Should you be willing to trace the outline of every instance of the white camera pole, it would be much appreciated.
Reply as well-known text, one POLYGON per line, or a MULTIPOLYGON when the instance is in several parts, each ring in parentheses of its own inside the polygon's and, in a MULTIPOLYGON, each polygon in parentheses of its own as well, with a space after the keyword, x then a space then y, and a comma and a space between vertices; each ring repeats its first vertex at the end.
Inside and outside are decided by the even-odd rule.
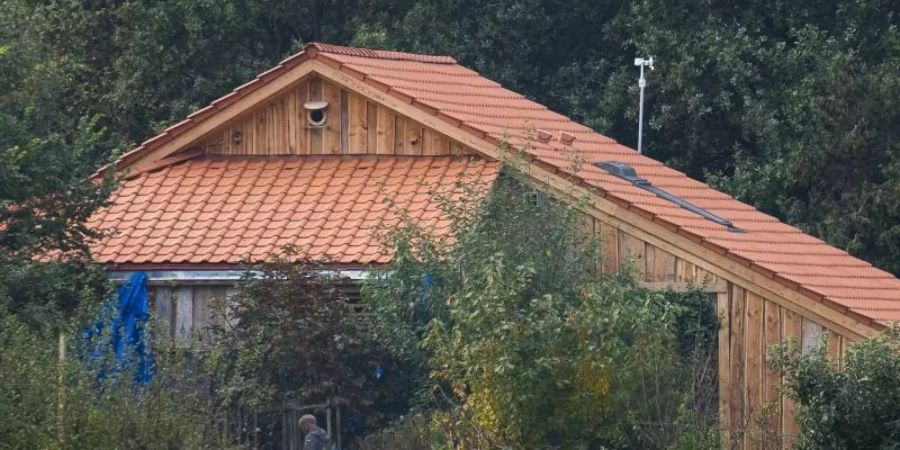
POLYGON ((640 94, 639 113, 638 146, 638 152, 642 154, 642 134, 643 114, 644 94, 644 90, 646 86, 646 80, 644 76, 644 67, 646 66, 653 70, 654 60, 652 56, 648 58, 636 58, 634 61, 634 65, 640 67, 640 77, 639 82, 640 94))

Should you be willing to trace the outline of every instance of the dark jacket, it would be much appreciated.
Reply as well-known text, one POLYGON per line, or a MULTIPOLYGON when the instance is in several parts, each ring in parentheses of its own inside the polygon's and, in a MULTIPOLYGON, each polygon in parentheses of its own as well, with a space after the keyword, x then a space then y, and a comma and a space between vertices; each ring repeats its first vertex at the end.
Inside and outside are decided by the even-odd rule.
POLYGON ((303 450, 330 450, 330 439, 327 434, 327 432, 318 426, 315 426, 305 437, 303 450))

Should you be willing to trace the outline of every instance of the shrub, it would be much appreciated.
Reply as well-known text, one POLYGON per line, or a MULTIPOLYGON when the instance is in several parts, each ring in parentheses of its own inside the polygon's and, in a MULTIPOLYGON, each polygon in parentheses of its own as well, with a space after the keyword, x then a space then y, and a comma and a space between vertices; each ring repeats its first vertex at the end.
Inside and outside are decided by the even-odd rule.
POLYGON ((801 355, 796 342, 788 342, 773 349, 771 356, 775 365, 786 377, 787 394, 800 404, 796 417, 801 432, 797 446, 801 449, 894 449, 900 447, 900 350, 900 330, 893 328, 885 333, 852 345, 848 350, 842 363, 829 359, 824 342, 807 355, 801 355))
POLYGON ((235 417, 251 417, 250 413, 264 413, 318 404, 340 405, 343 420, 343 432, 350 438, 387 423, 408 407, 401 392, 410 384, 391 356, 371 333, 367 316, 353 313, 353 307, 338 286, 347 282, 326 269, 323 264, 293 258, 294 250, 287 248, 283 256, 252 267, 238 284, 235 295, 217 309, 219 326, 213 329, 215 343, 206 361, 221 407, 235 417))
POLYGON ((711 349, 717 327, 713 306, 703 293, 682 294, 651 292, 639 287, 627 273, 597 280, 598 240, 579 232, 579 207, 558 204, 514 181, 505 178, 487 194, 476 187, 468 196, 442 201, 454 235, 434 234, 409 221, 386 234, 396 254, 390 271, 380 273, 364 291, 366 304, 375 314, 383 334, 420 372, 420 409, 430 413, 449 445, 473 448, 663 448, 680 440, 683 430, 712 428, 716 414, 714 365, 711 349))
POLYGON ((51 327, 35 328, 24 323, 17 316, 0 309, 0 418, 0 448, 145 449, 216 449, 229 447, 218 441, 209 426, 215 414, 205 398, 194 391, 178 388, 191 376, 183 370, 181 355, 158 353, 153 381, 145 386, 135 386, 129 373, 125 372, 98 383, 98 374, 87 368, 77 356, 77 345, 70 339, 64 360, 59 357, 57 331, 51 327))

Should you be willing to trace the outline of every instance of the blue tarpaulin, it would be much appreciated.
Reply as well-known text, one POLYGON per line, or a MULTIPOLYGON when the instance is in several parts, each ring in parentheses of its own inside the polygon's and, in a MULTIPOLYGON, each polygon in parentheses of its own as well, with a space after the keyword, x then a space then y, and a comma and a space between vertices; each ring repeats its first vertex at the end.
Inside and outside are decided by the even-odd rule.
POLYGON ((135 382, 141 385, 149 383, 153 374, 153 359, 146 331, 149 321, 149 302, 146 284, 147 278, 145 272, 134 272, 125 283, 118 288, 118 299, 109 299, 103 307, 95 325, 85 330, 85 337, 87 341, 96 340, 91 345, 90 359, 99 364, 99 375, 101 379, 123 372, 133 372, 135 382), (112 354, 115 360, 110 364, 106 358, 112 354))

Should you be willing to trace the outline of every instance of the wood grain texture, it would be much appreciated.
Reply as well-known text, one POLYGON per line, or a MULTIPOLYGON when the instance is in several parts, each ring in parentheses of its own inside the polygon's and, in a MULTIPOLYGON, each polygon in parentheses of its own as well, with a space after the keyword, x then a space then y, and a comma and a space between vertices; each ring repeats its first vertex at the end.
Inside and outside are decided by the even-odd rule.
POLYGON ((180 346, 186 347, 190 346, 193 332, 193 322, 194 318, 193 307, 193 288, 188 286, 174 288, 174 301, 176 305, 175 324, 174 335, 176 343, 180 346))
MULTIPOLYGON (((320 127, 312 128, 309 124, 307 119, 307 132, 309 135, 309 154, 316 155, 324 154, 324 129, 320 127)), ((308 101, 318 101, 324 99, 323 88, 323 81, 320 79, 314 79, 309 82, 308 101)), ((307 113, 304 109, 304 115, 307 113)))
POLYGON ((619 265, 618 248, 618 232, 617 228, 605 223, 598 221, 601 240, 601 255, 602 273, 608 275, 615 274, 618 270, 619 265))
POLYGON ((663 250, 648 244, 646 246, 646 252, 647 264, 646 262, 647 273, 646 280, 652 282, 674 282, 676 278, 676 260, 675 256, 663 250))
POLYGON ((368 109, 366 99, 358 94, 352 93, 349 96, 349 149, 349 153, 354 154, 364 154, 368 152, 368 109))
POLYGON ((634 276, 638 279, 644 279, 646 271, 646 246, 645 242, 627 233, 620 230, 618 235, 620 266, 629 263, 634 271, 634 276))
POLYGON ((826 329, 814 321, 804 317, 803 319, 802 317, 801 352, 804 355, 811 353, 816 347, 823 344, 826 338, 826 329))
POLYGON ((371 154, 377 153, 377 139, 378 141, 377 131, 378 105, 375 103, 370 101, 366 101, 366 117, 367 119, 365 124, 366 138, 366 153, 371 154))
POLYGON ((739 286, 732 284, 731 289, 730 342, 731 347, 730 352, 731 356, 730 381, 731 386, 730 399, 730 423, 732 427, 732 444, 742 446, 744 441, 744 433, 748 426, 746 414, 745 378, 746 368, 745 336, 746 304, 746 291, 739 286))
POLYGON ((323 84, 323 99, 328 102, 328 119, 325 124, 323 137, 324 145, 323 153, 332 155, 341 153, 341 126, 342 121, 340 107, 340 97, 341 87, 332 82, 326 81, 323 84))
POLYGON ((167 286, 158 286, 152 288, 156 326, 156 335, 162 342, 166 342, 172 339, 174 331, 174 312, 172 302, 172 288, 167 286))
POLYGON ((690 282, 695 281, 696 277, 695 271, 697 267, 693 264, 681 258, 676 258, 676 281, 681 282, 690 282))
MULTIPOLYGON (((763 414, 764 360, 765 347, 764 342, 764 305, 765 299, 750 291, 746 291, 745 298, 746 305, 745 338, 745 379, 746 417, 751 427, 759 423, 763 414)), ((759 441, 763 436, 753 436, 753 439, 747 439, 748 445, 752 441, 759 441)))
MULTIPOLYGON (((782 423, 782 408, 780 392, 781 386, 781 378, 766 358, 764 377, 764 395, 763 402, 771 409, 773 413, 768 422, 770 429, 780 436, 782 423)), ((765 299, 764 308, 764 329, 765 341, 764 356, 768 354, 768 350, 772 347, 781 343, 781 308, 776 304, 765 299)))
POLYGON ((840 367, 842 367, 842 363, 843 355, 841 350, 842 346, 842 337, 841 335, 830 330, 827 330, 827 353, 830 359, 831 359, 840 367))
POLYGON ((731 371, 733 364, 731 353, 731 303, 729 291, 717 295, 717 313, 719 320, 718 343, 718 369, 719 393, 719 415, 722 444, 722 448, 730 448, 731 432, 734 428, 731 422, 732 384, 731 386, 732 376, 731 371))
POLYGON ((422 125, 410 119, 406 119, 404 146, 405 146, 405 154, 410 155, 422 155, 424 128, 422 125))
POLYGON ((405 144, 406 142, 406 117, 394 114, 394 149, 393 153, 399 155, 406 155, 407 153, 405 144))
POLYGON ((349 102, 349 98, 350 94, 346 89, 340 89, 340 108, 341 114, 340 119, 340 131, 341 137, 340 154, 349 154, 350 138, 349 134, 350 132, 349 102))
MULTIPOLYGON (((793 447, 796 441, 799 430, 795 418, 797 407, 796 403, 785 395, 782 399, 783 408, 782 421, 783 448, 788 449, 793 447)), ((799 345, 801 341, 802 327, 802 317, 796 313, 786 309, 782 309, 782 338, 785 340, 790 339, 794 341, 799 345)))
POLYGON ((315 77, 301 80, 281 94, 243 112, 233 119, 201 138, 198 145, 209 154, 228 155, 358 154, 440 155, 474 154, 456 141, 456 149, 451 150, 451 140, 448 136, 403 115, 362 95, 323 78, 315 77), (309 127, 305 102, 322 99, 328 102, 326 126, 313 128, 309 127))
POLYGON ((377 154, 393 154, 395 151, 394 132, 395 134, 395 116, 394 112, 386 108, 379 107, 377 112, 376 135, 377 146, 376 151, 377 154))

